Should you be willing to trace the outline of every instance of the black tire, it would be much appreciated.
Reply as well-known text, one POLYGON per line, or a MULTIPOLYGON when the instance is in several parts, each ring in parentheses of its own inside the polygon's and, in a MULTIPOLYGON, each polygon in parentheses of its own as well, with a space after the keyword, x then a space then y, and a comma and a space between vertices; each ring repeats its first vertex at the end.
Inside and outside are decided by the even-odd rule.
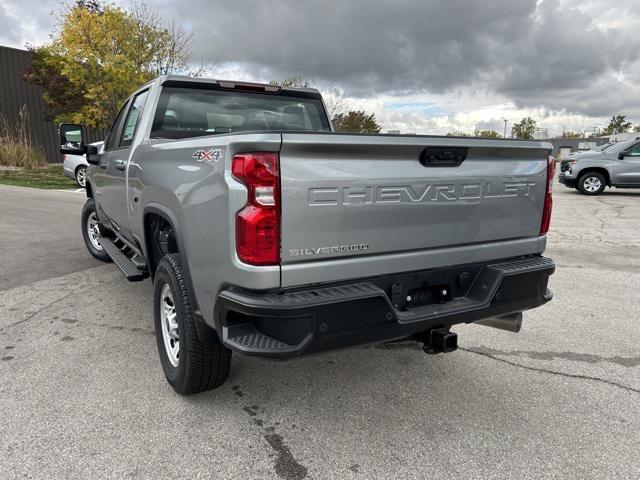
POLYGON ((80 166, 75 169, 75 179, 78 186, 82 188, 86 188, 86 175, 87 167, 83 165, 80 166))
MULTIPOLYGON (((86 247, 91 254, 93 256, 97 259, 106 262, 112 261, 111 260, 107 253, 101 247, 99 248, 93 244, 89 231, 89 223, 92 218, 92 214, 97 221, 95 203, 93 199, 88 199, 83 208, 81 216, 81 228, 84 241, 86 247)), ((99 223, 97 228, 100 228, 99 223)))
POLYGON ((208 345, 203 343, 198 336, 191 300, 182 269, 179 254, 168 254, 161 259, 156 270, 154 280, 154 321, 157 346, 162 366, 166 379, 177 393, 183 395, 189 395, 216 388, 222 385, 228 376, 231 359, 231 351, 223 346, 218 340, 215 345, 208 345), (169 287, 173 300, 177 317, 179 343, 178 348, 177 366, 173 365, 169 357, 164 338, 161 311, 163 304, 162 292, 165 285, 169 287))
POLYGON ((606 187, 606 181, 605 177, 601 173, 595 172, 588 172, 582 175, 578 181, 578 188, 581 193, 587 195, 591 196, 598 195, 602 193, 606 187), (599 182, 599 187, 594 190, 594 183, 596 186, 599 182))

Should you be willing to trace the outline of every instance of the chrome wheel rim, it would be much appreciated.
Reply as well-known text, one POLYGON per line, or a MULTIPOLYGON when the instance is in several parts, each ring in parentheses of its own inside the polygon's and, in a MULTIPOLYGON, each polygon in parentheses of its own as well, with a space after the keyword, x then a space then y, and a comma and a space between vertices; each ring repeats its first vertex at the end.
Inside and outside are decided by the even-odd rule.
POLYGON ((85 187, 86 185, 86 168, 79 168, 76 173, 76 178, 77 182, 81 187, 85 187))
POLYGON ((584 180, 584 186, 585 190, 592 193, 597 191, 601 188, 602 184, 598 177, 589 177, 584 180))
POLYGON ((165 283, 161 289, 160 300, 160 316, 163 339, 166 353, 169 360, 173 367, 178 367, 179 361, 179 342, 177 314, 172 293, 169 285, 165 283))
POLYGON ((98 224, 98 220, 95 212, 92 212, 89 216, 87 222, 87 230, 88 236, 92 246, 98 251, 102 251, 103 248, 99 241, 100 237, 100 232, 98 224))

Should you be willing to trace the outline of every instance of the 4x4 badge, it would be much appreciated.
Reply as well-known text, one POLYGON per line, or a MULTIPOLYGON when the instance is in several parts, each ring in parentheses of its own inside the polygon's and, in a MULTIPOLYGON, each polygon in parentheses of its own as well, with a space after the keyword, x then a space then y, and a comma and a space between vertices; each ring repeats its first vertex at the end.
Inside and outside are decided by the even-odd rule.
POLYGON ((207 150, 198 150, 193 153, 191 157, 199 161, 212 161, 212 160, 217 162, 222 156, 220 148, 215 150, 209 149, 207 150))

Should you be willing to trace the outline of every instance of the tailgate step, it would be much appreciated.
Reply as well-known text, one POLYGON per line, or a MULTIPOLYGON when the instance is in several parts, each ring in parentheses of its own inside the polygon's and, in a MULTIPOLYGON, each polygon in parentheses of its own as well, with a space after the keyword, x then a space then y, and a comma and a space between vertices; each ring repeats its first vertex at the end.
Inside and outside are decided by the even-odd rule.
POLYGON ((101 237, 100 242, 105 251, 129 281, 141 281, 149 276, 146 264, 141 256, 135 254, 131 259, 110 239, 105 237, 101 237))

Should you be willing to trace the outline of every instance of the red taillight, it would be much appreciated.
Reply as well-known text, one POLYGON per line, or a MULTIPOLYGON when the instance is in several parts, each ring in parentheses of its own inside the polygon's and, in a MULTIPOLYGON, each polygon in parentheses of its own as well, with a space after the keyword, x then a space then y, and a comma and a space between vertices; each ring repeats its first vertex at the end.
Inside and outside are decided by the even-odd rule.
POLYGON ((555 170, 555 158, 550 156, 548 159, 547 168, 546 188, 540 232, 540 236, 546 235, 549 231, 552 211, 552 187, 555 170))
POLYGON ((267 153, 251 153, 234 155, 232 162, 232 175, 247 186, 248 194, 247 205, 238 212, 236 219, 236 246, 238 257, 242 262, 254 265, 278 265, 280 261, 280 196, 279 173, 279 159, 277 153, 265 152, 267 153))

